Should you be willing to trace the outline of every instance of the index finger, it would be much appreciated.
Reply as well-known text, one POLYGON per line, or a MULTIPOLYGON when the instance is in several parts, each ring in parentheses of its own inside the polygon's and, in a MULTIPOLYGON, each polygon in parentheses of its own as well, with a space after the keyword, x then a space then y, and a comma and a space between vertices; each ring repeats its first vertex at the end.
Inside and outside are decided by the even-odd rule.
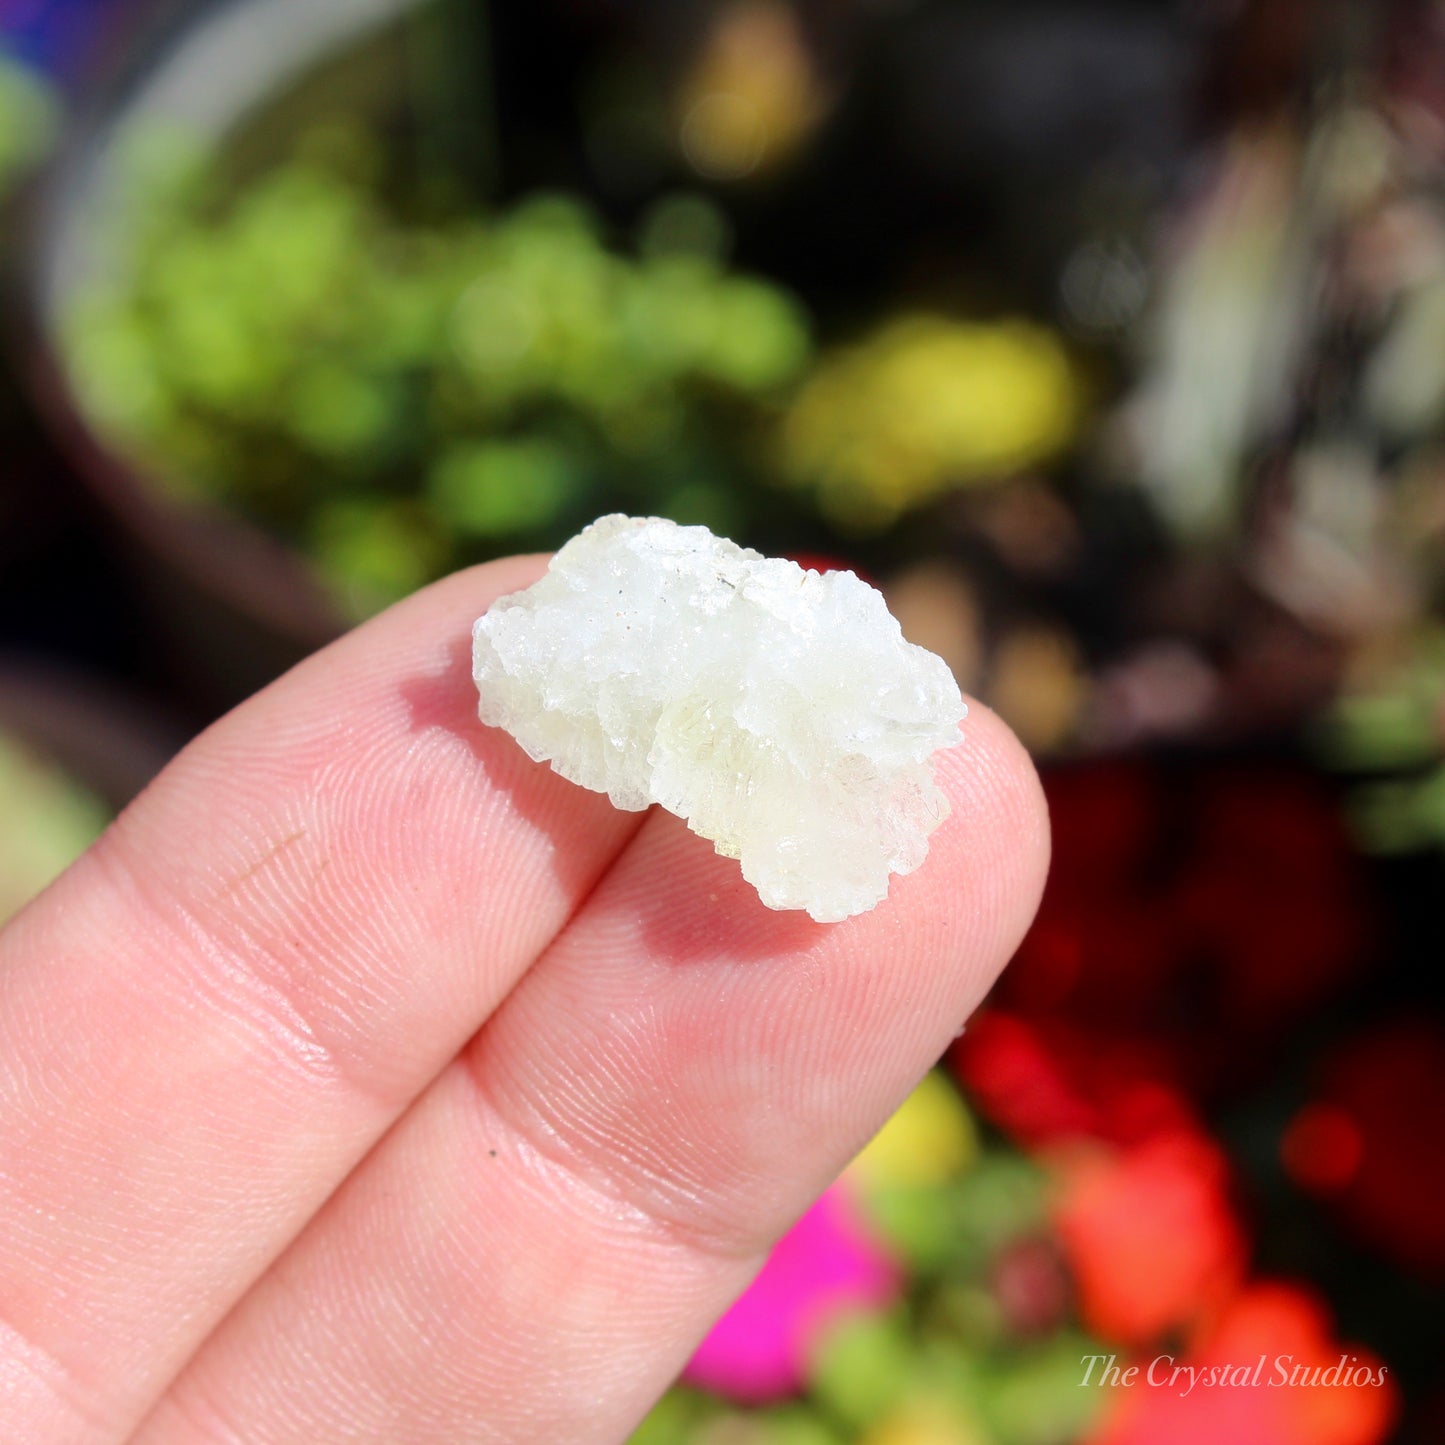
POLYGON ((357 1161, 477 1028, 577 907, 641 822, 530 761, 505 735, 478 725, 468 663, 469 624, 495 597, 533 582, 544 562, 524 557, 465 572, 417 595, 328 648, 221 721, 188 748, 80 863, 0 935, 0 1439, 35 1442, 122 1439, 200 1340, 291 1239, 357 1161))

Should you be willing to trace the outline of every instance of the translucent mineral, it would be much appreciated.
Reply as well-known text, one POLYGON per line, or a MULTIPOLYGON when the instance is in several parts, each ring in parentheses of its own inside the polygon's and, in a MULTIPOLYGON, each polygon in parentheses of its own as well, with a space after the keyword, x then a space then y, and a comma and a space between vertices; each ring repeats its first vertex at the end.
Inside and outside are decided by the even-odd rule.
POLYGON ((937 656, 905 641, 881 594, 848 571, 817 572, 743 548, 700 527, 611 514, 565 544, 536 585, 496 601, 475 626, 473 659, 482 722, 506 729, 533 758, 629 811, 660 804, 733 859, 769 908, 806 910, 816 921, 831 922, 868 910, 886 896, 889 875, 918 869, 949 806, 932 778, 931 755, 958 742, 965 706, 949 669, 937 656))

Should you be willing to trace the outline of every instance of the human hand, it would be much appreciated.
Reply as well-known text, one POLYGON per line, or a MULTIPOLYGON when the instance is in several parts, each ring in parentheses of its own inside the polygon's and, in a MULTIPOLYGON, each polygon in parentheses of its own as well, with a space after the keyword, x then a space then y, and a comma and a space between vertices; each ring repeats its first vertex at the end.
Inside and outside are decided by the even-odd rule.
POLYGON ((666 813, 625 814, 529 760, 512 739, 477 722, 468 650, 470 621, 496 597, 534 582, 543 561, 518 557, 460 574, 415 596, 313 657, 197 738, 77 864, 0 935, 0 1440, 20 1445, 520 1441, 577 1444, 622 1440, 789 1225, 895 1108, 982 997, 1031 918, 1045 872, 1047 829, 1032 766, 1005 727, 982 708, 969 714, 962 745, 936 758, 954 812, 933 836, 930 858, 875 910, 832 926, 765 909, 731 863, 666 813))

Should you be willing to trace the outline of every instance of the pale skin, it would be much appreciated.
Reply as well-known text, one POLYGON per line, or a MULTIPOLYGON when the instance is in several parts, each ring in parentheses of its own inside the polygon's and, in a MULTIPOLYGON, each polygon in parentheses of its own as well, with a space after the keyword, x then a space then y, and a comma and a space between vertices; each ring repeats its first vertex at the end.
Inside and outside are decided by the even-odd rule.
POLYGON ((529 760, 509 737, 477 723, 468 660, 469 623, 496 597, 535 581, 544 560, 517 557, 459 574, 407 600, 304 663, 196 739, 87 855, 0 934, 0 1440, 37 1445, 269 1445, 273 1442, 611 1442, 623 1440, 784 1231, 896 1107, 977 1005, 1033 916, 1047 861, 1046 817, 1029 759, 1001 723, 977 706, 937 771, 953 806, 925 864, 873 911, 833 926, 765 909, 731 863, 666 813, 625 814, 529 760))

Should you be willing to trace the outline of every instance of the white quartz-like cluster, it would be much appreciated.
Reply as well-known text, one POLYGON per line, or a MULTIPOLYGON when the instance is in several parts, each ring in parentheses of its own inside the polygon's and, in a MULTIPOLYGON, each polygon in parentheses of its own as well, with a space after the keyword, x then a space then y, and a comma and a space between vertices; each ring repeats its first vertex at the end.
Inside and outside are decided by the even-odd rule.
POLYGON ((627 811, 662 805, 740 865, 766 905, 830 922, 870 909, 886 895, 889 873, 909 873, 925 860, 930 832, 947 816, 948 804, 932 779, 931 755, 958 742, 965 707, 953 677, 940 658, 904 640, 880 593, 847 571, 816 572, 742 548, 699 527, 611 514, 563 546, 535 586, 498 600, 474 626, 474 670, 483 722, 507 729, 531 756, 627 811))

